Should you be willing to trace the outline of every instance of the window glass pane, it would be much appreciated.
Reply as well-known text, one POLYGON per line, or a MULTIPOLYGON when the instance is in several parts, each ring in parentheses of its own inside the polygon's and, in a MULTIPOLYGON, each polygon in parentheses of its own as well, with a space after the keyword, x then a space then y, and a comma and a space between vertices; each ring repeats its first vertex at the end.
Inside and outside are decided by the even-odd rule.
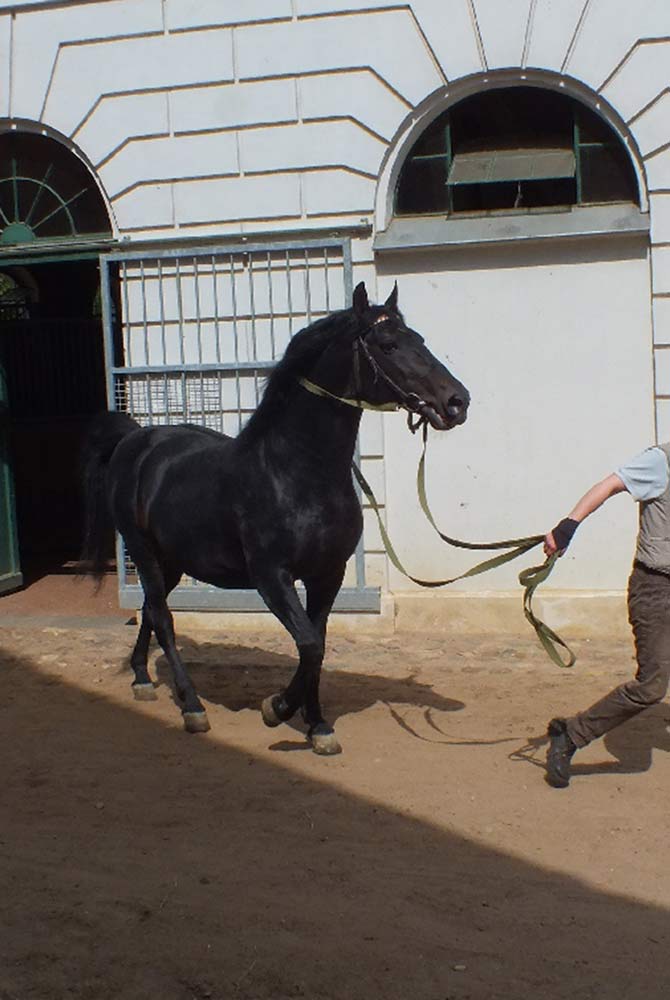
POLYGON ((13 195, 12 184, 9 182, 0 182, 0 224, 4 227, 7 223, 13 219, 14 212, 13 205, 13 195))
POLYGON ((612 132, 608 125, 594 113, 588 109, 581 107, 576 110, 576 118, 578 129, 579 143, 606 143, 611 144, 612 140, 612 132))
MULTIPOLYGON (((20 194, 19 201, 19 218, 27 223, 34 231, 37 237, 64 232, 63 225, 64 220, 54 229, 53 224, 49 227, 49 221, 43 224, 42 219, 47 219, 54 212, 53 218, 57 217, 61 204, 60 200, 49 190, 36 181, 24 180, 19 183, 18 188, 20 194)), ((68 225, 67 232, 72 231, 68 225)))
POLYGON ((568 206, 574 204, 576 199, 576 182, 574 177, 570 178, 546 179, 522 183, 522 197, 520 207, 528 208, 568 206))
POLYGON ((635 181, 631 165, 625 153, 615 147, 607 146, 580 147, 581 183, 581 203, 597 203, 613 201, 637 201, 636 197, 631 193, 635 191, 635 181))
POLYGON ((572 145, 572 113, 571 102, 561 95, 548 91, 530 88, 502 88, 469 98, 454 107, 451 112, 453 152, 518 148, 534 148, 549 147, 570 149, 572 145))
POLYGON ((443 156, 429 159, 409 161, 403 169, 397 191, 396 210, 398 214, 414 214, 446 212, 448 207, 448 195, 446 183, 447 175, 447 161, 443 156))
POLYGON ((509 210, 514 208, 517 195, 517 184, 507 182, 494 184, 480 184, 457 186, 452 189, 453 212, 486 212, 500 210, 509 210))
POLYGON ((504 182, 493 184, 460 185, 452 189, 453 208, 454 212, 481 212, 521 210, 542 207, 551 207, 568 206, 575 203, 575 178, 536 180, 534 181, 504 182))
POLYGON ((447 145, 448 115, 443 114, 430 125, 415 144, 410 153, 410 157, 439 154, 446 153, 447 145))

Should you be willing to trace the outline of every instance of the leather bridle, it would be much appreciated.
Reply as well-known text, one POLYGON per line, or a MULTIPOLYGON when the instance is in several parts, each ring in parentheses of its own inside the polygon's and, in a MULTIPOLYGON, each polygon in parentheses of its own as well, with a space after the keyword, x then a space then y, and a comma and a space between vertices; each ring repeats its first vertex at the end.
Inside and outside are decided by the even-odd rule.
POLYGON ((364 332, 358 335, 354 343, 353 366, 354 397, 339 396, 303 377, 299 381, 302 386, 314 394, 335 400, 341 403, 363 409, 382 411, 390 411, 402 408, 408 412, 408 425, 413 433, 429 420, 424 411, 434 409, 416 393, 403 390, 390 376, 373 356, 364 340, 365 334, 374 326, 389 318, 384 314, 376 318, 364 332), (372 404, 362 398, 361 369, 361 356, 371 368, 375 383, 380 378, 391 388, 397 398, 394 402, 383 404, 372 404))

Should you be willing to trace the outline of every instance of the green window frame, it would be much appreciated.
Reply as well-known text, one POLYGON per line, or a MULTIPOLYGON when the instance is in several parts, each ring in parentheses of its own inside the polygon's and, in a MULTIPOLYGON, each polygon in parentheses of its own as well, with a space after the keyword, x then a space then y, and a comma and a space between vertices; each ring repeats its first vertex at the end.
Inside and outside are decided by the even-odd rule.
POLYGON ((109 218, 103 198, 87 165, 60 142, 42 134, 11 129, 0 134, 0 246, 8 246, 71 240, 108 238, 112 235, 109 218))
POLYGON ((572 97, 537 87, 506 87, 478 93, 452 106, 435 119, 415 142, 402 167, 395 190, 394 209, 396 216, 433 214, 456 215, 557 210, 578 206, 620 202, 640 204, 634 170, 626 149, 608 124, 596 113, 572 97), (516 162, 519 175, 512 173, 516 162), (534 159, 538 169, 531 169, 534 159))

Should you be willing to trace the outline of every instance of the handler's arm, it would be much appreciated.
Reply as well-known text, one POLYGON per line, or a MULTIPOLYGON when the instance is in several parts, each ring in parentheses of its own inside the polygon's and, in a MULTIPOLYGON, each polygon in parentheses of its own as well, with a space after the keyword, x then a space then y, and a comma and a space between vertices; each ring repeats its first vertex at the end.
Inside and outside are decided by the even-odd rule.
POLYGON ((618 475, 612 473, 604 479, 592 486, 578 502, 566 518, 554 529, 545 536, 544 549, 546 555, 551 555, 558 550, 564 551, 578 525, 587 517, 602 505, 609 498, 626 490, 626 487, 618 475), (554 532, 560 535, 557 541, 554 537, 554 532), (567 534, 562 533, 567 530, 567 534), (567 543, 563 544, 567 539, 567 543))

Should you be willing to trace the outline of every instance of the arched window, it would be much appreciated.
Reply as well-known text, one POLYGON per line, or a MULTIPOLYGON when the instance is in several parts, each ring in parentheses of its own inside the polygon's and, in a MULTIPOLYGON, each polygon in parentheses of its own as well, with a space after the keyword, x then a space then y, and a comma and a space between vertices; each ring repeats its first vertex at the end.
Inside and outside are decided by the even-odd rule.
POLYGON ((517 86, 488 90, 458 102, 434 120, 412 147, 399 175, 395 196, 395 215, 454 215, 559 210, 566 207, 621 202, 639 204, 635 174, 625 147, 604 120, 573 97, 537 87, 517 86))
POLYGON ((109 219, 103 199, 86 165, 59 142, 41 134, 13 130, 0 133, 0 244, 8 245, 29 243, 37 241, 109 236, 111 232, 109 219))

